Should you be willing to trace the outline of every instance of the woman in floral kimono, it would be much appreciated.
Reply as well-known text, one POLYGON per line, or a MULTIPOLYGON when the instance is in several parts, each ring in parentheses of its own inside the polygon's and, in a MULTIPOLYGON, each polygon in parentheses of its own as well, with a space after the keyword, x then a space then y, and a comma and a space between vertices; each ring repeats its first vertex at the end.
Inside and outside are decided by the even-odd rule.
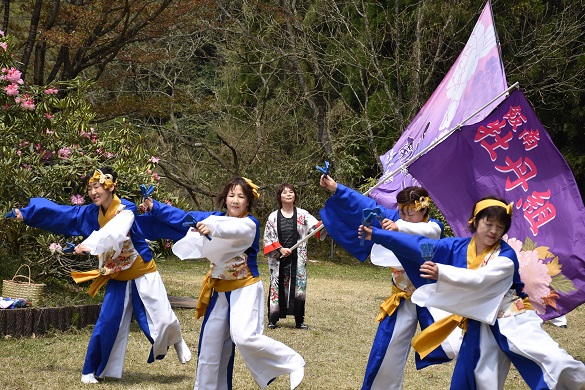
POLYGON ((554 341, 542 328, 542 321, 534 311, 523 289, 524 285, 519 276, 519 264, 514 250, 500 238, 511 228, 512 205, 496 197, 487 197, 477 202, 472 213, 469 226, 473 236, 469 238, 453 237, 437 240, 420 237, 364 226, 359 227, 358 236, 382 245, 395 253, 412 279, 420 277, 433 282, 418 287, 410 299, 419 306, 440 308, 455 314, 437 322, 425 330, 413 340, 413 345, 422 356, 433 350, 450 330, 458 325, 466 329, 451 382, 451 389, 502 389, 512 362, 531 389, 582 389, 585 384, 585 365, 573 358, 554 341), (433 245, 433 261, 426 261, 421 256, 421 245, 433 245))
MULTIPOLYGON (((293 185, 284 182, 277 188, 276 199, 280 208, 269 215, 265 228, 264 237, 264 254, 268 256, 268 260, 270 271, 270 285, 268 305, 268 328, 273 329, 277 327, 278 320, 289 315, 294 315, 296 328, 301 329, 309 328, 304 324, 305 310, 307 273, 306 275, 307 251, 307 245, 306 240, 294 250, 289 249, 302 239, 322 224, 305 210, 295 206, 297 201, 297 192, 293 185)), ((315 235, 322 240, 326 237, 324 232, 320 231, 315 235)))
POLYGON ((166 238, 176 240, 172 251, 181 259, 194 259, 205 258, 210 261, 210 269, 204 279, 197 307, 197 318, 204 316, 200 334, 197 368, 194 390, 223 390, 232 389, 234 355, 236 348, 260 389, 266 388, 277 376, 289 374, 291 390, 297 387, 303 379, 305 361, 296 351, 280 342, 263 335, 264 319, 264 288, 258 271, 257 254, 259 249, 260 225, 257 219, 250 214, 255 199, 259 198, 258 187, 247 179, 238 177, 229 181, 217 197, 217 205, 227 211, 185 211, 156 201, 151 198, 145 199, 144 204, 151 213, 140 215, 139 224, 148 238, 166 238), (190 230, 187 225, 194 226, 190 230))
POLYGON ((174 345, 181 363, 185 363, 191 359, 191 354, 182 337, 179 321, 171 308, 163 282, 158 272, 151 252, 135 221, 137 210, 135 204, 125 199, 119 199, 115 193, 117 174, 108 166, 85 178, 88 194, 94 204, 82 206, 70 206, 58 205, 44 198, 32 198, 28 206, 15 210, 16 219, 30 226, 67 236, 82 236, 87 238, 73 249, 78 254, 90 253, 99 257, 99 270, 85 272, 71 272, 76 283, 93 280, 89 290, 90 296, 95 296, 102 286, 106 286, 103 304, 89 343, 81 378, 82 383, 96 383, 101 377, 121 378, 131 321, 133 315, 152 346, 147 363, 164 358, 169 347, 174 345))

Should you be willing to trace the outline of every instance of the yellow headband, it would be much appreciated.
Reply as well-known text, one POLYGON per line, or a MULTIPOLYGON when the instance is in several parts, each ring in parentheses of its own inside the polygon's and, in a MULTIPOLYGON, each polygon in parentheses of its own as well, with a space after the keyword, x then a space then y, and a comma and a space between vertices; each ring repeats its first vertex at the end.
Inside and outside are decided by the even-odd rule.
POLYGON ((474 211, 474 217, 481 211, 488 207, 494 206, 503 207, 508 215, 512 216, 513 210, 513 202, 506 204, 503 202, 493 199, 484 199, 486 200, 479 201, 476 205, 474 211))
POLYGON ((429 208, 430 206, 430 199, 429 197, 421 196, 419 199, 414 201, 414 206, 408 205, 410 204, 399 203, 399 208, 401 209, 404 207, 412 207, 415 211, 419 211, 423 209, 424 208, 429 208))
POLYGON ((89 179, 89 183, 99 182, 106 189, 108 189, 116 184, 114 182, 113 180, 113 176, 110 174, 104 174, 101 170, 97 169, 93 172, 93 176, 89 179))
POLYGON ((253 194, 254 198, 259 199, 260 197, 258 190, 259 188, 258 186, 254 184, 251 180, 244 177, 242 177, 246 182, 252 189, 253 194))

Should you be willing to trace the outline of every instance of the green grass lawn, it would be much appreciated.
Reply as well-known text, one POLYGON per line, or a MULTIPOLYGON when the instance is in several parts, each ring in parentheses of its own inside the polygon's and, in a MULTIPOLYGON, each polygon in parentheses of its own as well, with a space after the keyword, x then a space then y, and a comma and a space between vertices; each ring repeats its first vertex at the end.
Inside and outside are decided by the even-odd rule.
MULTIPOLYGON (((312 258, 308 267, 308 291, 306 321, 310 330, 295 330, 293 317, 280 321, 277 330, 266 329, 265 334, 285 343, 299 352, 306 359, 305 378, 299 389, 359 389, 377 324, 375 320, 379 305, 390 293, 389 272, 384 269, 348 260, 336 262, 312 258)), ((81 371, 91 327, 83 330, 49 334, 36 338, 19 339, 7 338, 0 341, 0 389, 76 389, 89 387, 80 383, 81 371)), ((194 310, 180 309, 175 311, 181 321, 185 338, 193 353, 194 359, 185 365, 179 363, 172 348, 164 360, 146 365, 150 344, 134 323, 131 330, 122 380, 109 380, 91 387, 95 389, 189 389, 193 387, 196 364, 196 351, 201 320, 195 321, 194 310)), ((197 297, 202 280, 208 268, 208 261, 180 261, 173 258, 156 262, 170 295, 197 297)), ((579 360, 585 360, 585 336, 582 330, 585 322, 585 309, 579 308, 568 314, 569 328, 560 329, 546 323, 544 327, 561 346, 579 360)), ((416 371, 411 351, 405 375, 404 389, 448 389, 453 368, 453 363, 416 371)), ((258 389, 255 383, 236 352, 234 389, 258 389)), ((529 389, 513 368, 508 377, 505 389, 529 389)), ((289 389, 288 377, 280 377, 270 385, 269 389, 289 389)), ((268 282, 268 271, 266 261, 260 257, 260 269, 266 291, 268 282)))

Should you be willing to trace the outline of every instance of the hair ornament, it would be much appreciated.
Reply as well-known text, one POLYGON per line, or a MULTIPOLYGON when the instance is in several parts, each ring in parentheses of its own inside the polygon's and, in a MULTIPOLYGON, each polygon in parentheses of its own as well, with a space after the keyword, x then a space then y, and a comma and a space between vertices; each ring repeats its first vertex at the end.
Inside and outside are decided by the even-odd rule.
POLYGON ((425 208, 429 208, 430 206, 430 197, 426 196, 421 196, 419 199, 414 201, 414 209, 415 211, 419 211, 425 208))
POLYGON ((253 194, 254 198, 258 199, 260 198, 259 191, 259 186, 258 186, 251 181, 250 179, 243 177, 242 177, 246 182, 252 189, 253 194))
POLYGON ((98 182, 106 189, 108 189, 113 186, 115 185, 115 184, 113 180, 113 176, 110 174, 104 174, 101 170, 97 169, 96 169, 93 174, 91 178, 89 179, 89 183, 93 183, 98 182))

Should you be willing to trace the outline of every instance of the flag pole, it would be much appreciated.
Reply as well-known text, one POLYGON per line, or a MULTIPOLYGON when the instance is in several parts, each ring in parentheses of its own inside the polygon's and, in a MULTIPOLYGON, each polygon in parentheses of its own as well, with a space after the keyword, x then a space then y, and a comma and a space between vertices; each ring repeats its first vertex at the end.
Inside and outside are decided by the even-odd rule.
POLYGON ((504 95, 507 95, 513 89, 519 87, 519 82, 516 82, 480 108, 442 136, 436 139, 423 149, 420 152, 404 163, 398 168, 388 174, 383 176, 376 184, 363 194, 367 196, 375 189, 389 180, 397 173, 406 169, 420 157, 425 154, 436 146, 456 131, 460 129, 464 124, 480 112, 504 95))
MULTIPOLYGON (((456 131, 460 129, 464 124, 480 112, 504 95, 507 95, 512 90, 519 87, 519 82, 516 82, 473 113, 457 125, 442 136, 436 139, 423 149, 420 152, 404 163, 397 169, 384 176, 372 187, 362 195, 367 196, 375 189, 389 180, 397 173, 406 169, 420 157, 425 154, 436 146, 456 131)), ((289 249, 294 250, 309 239, 315 235, 325 227, 322 224, 294 245, 289 249)))

